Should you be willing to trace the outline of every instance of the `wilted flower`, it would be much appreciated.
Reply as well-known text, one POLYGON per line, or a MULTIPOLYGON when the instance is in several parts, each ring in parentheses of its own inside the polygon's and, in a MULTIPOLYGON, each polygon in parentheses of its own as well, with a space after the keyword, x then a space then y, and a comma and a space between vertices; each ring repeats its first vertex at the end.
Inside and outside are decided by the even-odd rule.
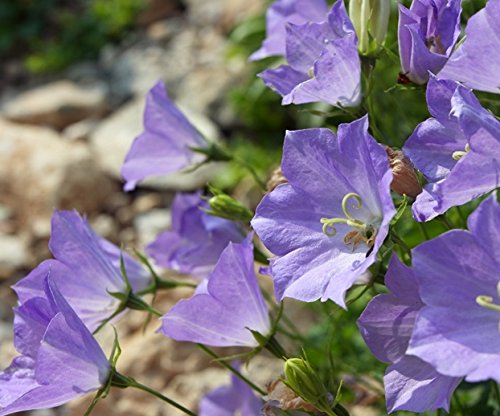
MULTIPOLYGON (((244 382, 235 375, 231 375, 231 384, 228 386, 222 386, 208 393, 201 399, 199 407, 199 416, 233 416, 237 415, 246 416, 260 416, 263 404, 262 400, 255 396, 251 388, 244 382)), ((238 365, 233 365, 233 368, 238 368, 238 365)))
POLYGON ((491 379, 500 383, 500 236, 498 232, 500 228, 500 207, 495 193, 480 205, 468 218, 468 227, 470 231, 462 230, 452 230, 414 248, 412 259, 420 295, 424 305, 417 318, 407 353, 417 356, 431 365, 439 372, 454 377, 465 377, 466 381, 475 382, 491 379))
POLYGON ((257 208, 252 225, 264 244, 275 256, 271 261, 271 271, 274 281, 277 298, 290 297, 305 301, 325 300, 331 299, 345 308, 344 294, 376 259, 376 255, 388 232, 389 223, 395 212, 390 193, 392 175, 385 150, 367 133, 369 119, 365 117, 348 124, 340 124, 337 136, 328 129, 311 129, 287 132, 284 145, 282 165, 283 174, 289 182, 281 185, 265 196, 257 208))
POLYGON ((28 410, 56 407, 78 397, 99 389, 106 384, 111 368, 107 359, 97 342, 60 293, 51 277, 46 277, 42 283, 43 289, 41 296, 30 299, 15 310, 14 332, 16 349, 20 354, 5 371, 0 373, 0 416, 28 410))
POLYGON ((126 157, 122 170, 122 174, 126 181, 125 190, 133 190, 138 182, 150 176, 157 176, 179 171, 200 162, 204 159, 203 155, 192 150, 192 148, 202 148, 207 147, 207 143, 170 99, 167 94, 164 83, 160 81, 148 93, 144 115, 144 131, 135 140, 126 157))
POLYGON ((425 84, 429 77, 429 71, 435 74, 442 69, 451 53, 460 33, 461 0, 413 0, 410 9, 400 4, 399 9, 399 28, 398 32, 400 57, 403 74, 416 84, 425 84))
POLYGON ((415 170, 411 162, 406 158, 401 150, 395 150, 387 146, 386 147, 386 151, 389 158, 389 162, 393 175, 393 180, 391 184, 391 190, 401 195, 406 195, 415 198, 422 192, 422 188, 417 177, 415 170))
POLYGON ((361 67, 357 47, 357 39, 351 22, 348 17, 342 0, 338 0, 333 6, 326 19, 320 23, 311 22, 300 25, 289 23, 286 27, 286 57, 289 65, 282 65, 275 69, 269 69, 259 74, 266 84, 284 97, 282 101, 284 105, 293 103, 298 104, 321 101, 332 105, 351 106, 357 106, 361 98, 361 85, 360 81, 361 67))
POLYGON ((146 251, 159 265, 183 273, 190 274, 200 279, 206 277, 212 270, 222 252, 229 242, 241 242, 245 237, 243 229, 233 222, 207 214, 203 209, 209 209, 209 205, 201 198, 200 193, 177 193, 172 205, 172 225, 171 230, 159 234, 155 241, 146 247, 146 251))
POLYGON ((500 186, 499 166, 500 158, 500 123, 493 115, 483 108, 471 91, 452 81, 441 80, 431 77, 427 89, 427 100, 429 111, 433 117, 425 121, 418 126, 405 144, 403 151, 423 174, 429 182, 413 204, 413 216, 419 221, 427 221, 445 212, 451 207, 466 203, 500 186))
POLYGON ((328 10, 326 0, 276 0, 269 8, 266 13, 266 37, 260 49, 253 53, 250 57, 251 60, 256 60, 275 55, 280 55, 284 56, 286 53, 286 27, 287 23, 292 23, 297 25, 309 22, 320 22, 324 20, 328 10))
POLYGON ((134 291, 138 291, 147 287, 151 281, 149 274, 131 257, 125 253, 121 253, 119 248, 95 234, 86 220, 81 217, 76 211, 55 211, 52 218, 52 230, 49 247, 56 260, 45 260, 27 276, 16 284, 13 288, 22 304, 32 298, 42 296, 44 292, 43 283, 46 275, 50 273, 52 279, 73 309, 91 331, 95 330, 101 322, 112 316, 120 307, 121 301, 110 294, 113 293, 125 293, 127 288, 120 270, 120 257, 122 256, 129 281, 134 291))
POLYGON ((500 55, 498 51, 500 35, 500 2, 493 0, 488 0, 486 6, 468 20, 465 30, 466 35, 464 41, 458 47, 439 74, 439 77, 462 82, 470 88, 500 94, 500 55))
POLYGON ((349 16, 356 30, 358 41, 358 49, 362 55, 366 55, 378 52, 385 39, 387 32, 390 14, 391 4, 391 0, 349 0, 349 16))
POLYGON ((461 379, 440 374, 433 367, 417 357, 411 356, 406 353, 417 315, 424 305, 419 295, 418 288, 418 282, 413 270, 402 264, 395 255, 391 260, 385 279, 385 283, 391 294, 381 294, 372 299, 358 320, 358 325, 361 333, 372 353, 380 360, 389 364, 384 379, 387 406, 388 412, 403 410, 422 412, 440 408, 449 409, 451 395, 459 383, 461 379))
POLYGON ((269 318, 267 306, 262 296, 254 269, 253 252, 253 246, 248 240, 241 244, 230 243, 222 253, 213 271, 206 279, 206 284, 201 284, 197 289, 193 297, 178 302, 168 313, 163 316, 161 330, 163 334, 179 341, 190 341, 215 346, 238 346, 259 347, 258 342, 251 331, 256 331, 264 336, 269 335, 271 331, 271 324, 269 318))

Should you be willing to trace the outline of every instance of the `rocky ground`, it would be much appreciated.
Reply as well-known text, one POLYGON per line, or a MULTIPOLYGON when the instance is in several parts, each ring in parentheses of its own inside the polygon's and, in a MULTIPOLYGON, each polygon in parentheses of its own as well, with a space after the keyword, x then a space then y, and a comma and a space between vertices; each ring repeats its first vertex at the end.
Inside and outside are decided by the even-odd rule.
MULTIPOLYGON (((195 190, 221 167, 210 166, 188 175, 175 175, 150 182, 130 195, 121 191, 120 167, 133 139, 141 131, 145 92, 160 78, 165 81, 169 91, 191 121, 209 138, 220 137, 220 128, 227 129, 237 122, 231 109, 224 100, 228 91, 245 78, 246 62, 242 59, 227 59, 227 35, 237 22, 262 9, 264 1, 224 0, 185 0, 183 5, 151 0, 149 9, 138 18, 138 28, 119 45, 109 45, 102 52, 99 61, 78 63, 59 76, 42 79, 28 79, 20 85, 4 87, 0 94, 0 367, 5 368, 15 352, 11 343, 11 310, 16 301, 9 287, 50 255, 47 244, 50 233, 50 219, 53 209, 75 209, 87 215, 97 233, 128 249, 141 248, 169 225, 169 204, 176 190, 195 190)), ((209 390, 227 382, 228 374, 191 345, 175 342, 155 333, 159 323, 153 321, 143 332, 144 316, 140 313, 131 313, 118 324, 123 353, 119 369, 194 409, 200 397, 209 390)), ((108 399, 97 406, 94 415, 153 416, 181 414, 154 399, 139 392, 114 391, 108 399)), ((264 357, 255 359, 249 371, 255 380, 264 383, 280 373, 280 364, 264 357)), ((33 412, 37 415, 81 415, 88 404, 87 398, 56 410, 33 412)), ((158 304, 165 312, 177 299, 189 293, 177 291, 163 296, 158 304)), ((111 333, 101 334, 104 345, 110 345, 111 333)), ((305 311, 297 307, 297 315, 305 315, 305 311)))

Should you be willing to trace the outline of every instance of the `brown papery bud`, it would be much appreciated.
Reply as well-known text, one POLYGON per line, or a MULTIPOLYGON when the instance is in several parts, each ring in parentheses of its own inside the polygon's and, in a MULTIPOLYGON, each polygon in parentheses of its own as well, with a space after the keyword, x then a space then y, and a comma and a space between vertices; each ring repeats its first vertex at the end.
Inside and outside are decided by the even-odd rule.
POLYGON ((306 402, 300 397, 291 389, 285 385, 281 379, 276 380, 272 381, 267 385, 268 395, 268 401, 276 401, 279 403, 277 407, 284 411, 289 410, 302 410, 308 412, 315 412, 318 410, 311 404, 306 402))
POLYGON ((391 184, 391 190, 401 195, 405 194, 410 197, 414 198, 423 191, 419 182, 414 168, 411 162, 406 158, 401 150, 395 150, 387 146, 385 148, 388 156, 393 175, 393 180, 391 184))
POLYGON ((282 172, 280 165, 279 167, 274 170, 271 175, 266 185, 267 192, 270 192, 274 190, 278 185, 283 184, 288 182, 288 181, 284 176, 282 172))

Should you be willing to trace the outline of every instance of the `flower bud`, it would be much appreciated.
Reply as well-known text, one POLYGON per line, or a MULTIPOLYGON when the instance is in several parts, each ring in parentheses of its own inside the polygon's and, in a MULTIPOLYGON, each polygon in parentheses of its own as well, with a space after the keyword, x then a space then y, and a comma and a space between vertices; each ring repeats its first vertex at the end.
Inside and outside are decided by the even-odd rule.
POLYGON ((386 151, 388 155, 390 167, 391 167, 393 175, 393 180, 391 184, 391 190, 401 195, 405 195, 414 198, 423 191, 419 182, 414 168, 412 164, 404 155, 402 151, 393 149, 387 146, 386 151))
POLYGON ((224 194, 217 194, 208 200, 208 203, 211 209, 206 211, 208 214, 235 221, 240 221, 249 222, 253 217, 253 212, 241 203, 228 195, 224 194))
POLYGON ((317 373, 305 359, 299 358, 291 358, 284 363, 285 384, 293 390, 298 395, 308 403, 312 404, 320 410, 323 410, 324 406, 328 406, 327 398, 328 394, 321 379, 320 378, 317 373))
POLYGON ((362 55, 367 55, 378 52, 385 39, 387 32, 391 5, 389 0, 350 0, 349 5, 349 15, 356 31, 358 38, 358 49, 362 55))

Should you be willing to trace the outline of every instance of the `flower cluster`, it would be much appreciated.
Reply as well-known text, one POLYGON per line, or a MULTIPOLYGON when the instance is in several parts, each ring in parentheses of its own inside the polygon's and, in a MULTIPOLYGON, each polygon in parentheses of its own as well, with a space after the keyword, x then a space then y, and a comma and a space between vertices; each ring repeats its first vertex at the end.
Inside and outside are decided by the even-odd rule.
POLYGON ((500 210, 496 191, 500 186, 500 121, 493 112, 495 99, 472 91, 500 92, 500 1, 490 0, 465 23, 466 37, 461 39, 461 0, 414 0, 409 8, 399 5, 399 25, 392 32, 397 39, 401 67, 393 75, 392 93, 425 91, 429 118, 415 121, 398 150, 388 145, 386 118, 377 111, 376 66, 395 53, 385 42, 391 6, 390 0, 350 0, 348 13, 342 0, 329 7, 323 0, 276 0, 267 11, 266 38, 251 60, 275 56, 287 62, 258 76, 283 97, 282 104, 322 103, 336 107, 335 116, 320 114, 326 126, 285 132, 280 168, 276 168, 267 190, 254 166, 221 143, 206 142, 168 96, 160 80, 147 95, 143 133, 135 139, 122 168, 126 192, 148 177, 178 172, 215 160, 241 165, 266 193, 252 207, 213 187, 174 196, 171 227, 134 256, 97 235, 84 217, 73 211, 55 211, 49 247, 54 259, 46 260, 12 287, 18 297, 14 321, 14 343, 19 355, 0 375, 0 416, 26 410, 53 407, 90 392, 98 392, 88 411, 114 387, 140 388, 191 416, 197 413, 117 371, 118 340, 108 358, 92 335, 133 309, 158 317, 157 332, 176 341, 194 343, 232 373, 231 384, 211 391, 199 402, 200 416, 316 415, 347 416, 349 404, 343 397, 335 350, 323 354, 318 335, 301 334, 292 320, 284 317, 285 297, 309 303, 321 301, 327 317, 317 327, 329 325, 334 312, 350 314, 353 302, 366 302, 355 330, 376 358, 388 365, 383 381, 387 411, 424 412, 439 409, 451 410, 452 396, 461 390, 462 382, 477 383, 483 395, 498 391, 500 380, 500 210), (276 374, 266 390, 250 379, 240 362, 228 364, 236 356, 247 364, 264 349, 283 362, 283 374, 276 374), (192 287, 193 293, 165 312, 155 309, 156 292, 180 286, 192 287), (235 355, 221 357, 208 347, 239 347, 235 355), (162 268, 182 275, 178 280, 162 279, 162 268), (275 299, 259 286, 269 287, 273 280, 275 299), (258 276, 256 260, 263 265, 258 276))

